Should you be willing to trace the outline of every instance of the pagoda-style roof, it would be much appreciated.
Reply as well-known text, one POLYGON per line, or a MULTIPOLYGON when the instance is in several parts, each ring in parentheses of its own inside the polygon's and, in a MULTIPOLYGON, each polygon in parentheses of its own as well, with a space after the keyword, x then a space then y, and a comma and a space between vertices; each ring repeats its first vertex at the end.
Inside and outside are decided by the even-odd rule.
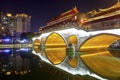
POLYGON ((97 14, 99 13, 94 9, 94 10, 87 12, 85 14, 88 18, 92 17, 97 14))
POLYGON ((112 6, 108 8, 103 9, 99 9, 98 13, 97 11, 95 15, 94 13, 92 17, 96 16, 100 16, 105 14, 113 12, 120 9, 120 1, 118 0, 117 3, 112 6))
POLYGON ((114 18, 120 18, 120 10, 119 10, 106 14, 99 16, 90 18, 83 22, 85 23, 82 24, 85 24, 98 21, 98 22, 101 21, 114 18))
POLYGON ((93 10, 88 12, 85 14, 90 15, 88 14, 93 15, 97 14, 97 11, 96 10, 93 10))
POLYGON ((48 21, 48 23, 54 21, 58 20, 59 19, 65 18, 67 16, 73 15, 79 12, 76 6, 75 7, 61 14, 57 17, 56 18, 52 18, 52 19, 48 21))
POLYGON ((57 18, 60 18, 71 14, 75 14, 79 12, 76 6, 74 8, 63 13, 57 18))
POLYGON ((113 9, 120 8, 120 1, 118 0, 117 3, 110 7, 105 9, 99 9, 101 12, 106 11, 112 10, 113 9))

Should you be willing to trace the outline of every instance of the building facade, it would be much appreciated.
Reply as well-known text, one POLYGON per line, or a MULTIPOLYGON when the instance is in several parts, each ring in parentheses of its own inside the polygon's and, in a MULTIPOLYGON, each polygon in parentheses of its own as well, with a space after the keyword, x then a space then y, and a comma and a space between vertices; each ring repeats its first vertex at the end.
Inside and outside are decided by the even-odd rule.
POLYGON ((39 32, 42 33, 49 32, 53 31, 60 30, 68 28, 70 28, 83 29, 89 31, 96 30, 100 30, 111 29, 120 28, 120 4, 119 0, 118 1, 118 2, 112 6, 108 8, 104 9, 100 9, 97 11, 98 10, 93 10, 89 12, 83 13, 79 12, 77 8, 75 7, 72 9, 59 15, 58 17, 50 19, 46 24, 46 26, 42 27, 40 27, 39 32))
POLYGON ((29 16, 25 14, 18 14, 15 16, 16 20, 16 31, 18 35, 22 33, 23 32, 30 32, 30 26, 31 20, 31 16, 29 16))
POLYGON ((0 34, 8 35, 9 34, 15 31, 15 29, 16 25, 14 16, 10 13, 5 13, 1 12, 0 17, 0 34))
POLYGON ((46 26, 40 27, 39 31, 41 32, 39 33, 43 32, 41 33, 49 32, 53 31, 66 29, 74 27, 79 28, 76 26, 78 26, 77 22, 79 19, 78 18, 80 17, 78 17, 80 13, 79 12, 77 8, 78 7, 75 7, 61 14, 57 17, 50 19, 46 24, 46 26))
POLYGON ((88 15, 90 16, 83 22, 82 22, 81 26, 87 30, 89 31, 94 30, 100 30, 111 29, 120 28, 120 2, 118 1, 117 3, 110 7, 105 9, 99 9, 99 11, 98 12, 94 10, 95 11, 92 11, 85 14, 88 15))
POLYGON ((30 30, 31 16, 29 16, 26 14, 18 14, 14 15, 10 13, 1 12, 0 15, 0 34, 5 35, 14 35, 15 34, 19 36, 22 32, 29 32, 30 30))

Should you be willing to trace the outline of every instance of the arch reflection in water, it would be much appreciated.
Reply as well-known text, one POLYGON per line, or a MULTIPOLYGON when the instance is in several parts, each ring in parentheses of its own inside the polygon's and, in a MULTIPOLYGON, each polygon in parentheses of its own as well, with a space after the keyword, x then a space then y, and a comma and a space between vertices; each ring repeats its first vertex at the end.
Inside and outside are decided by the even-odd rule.
POLYGON ((45 47, 46 54, 49 60, 54 64, 58 64, 62 62, 65 58, 66 57, 66 53, 65 48, 66 50, 66 44, 63 38, 58 34, 54 32, 55 33, 50 34, 46 40, 45 47))
MULTIPOLYGON (((47 36, 40 36, 39 39, 41 40, 42 37, 44 37, 44 39, 43 44, 45 41, 45 52, 47 57, 44 59, 43 60, 51 64, 51 63, 55 66, 68 72, 75 75, 75 74, 88 75, 93 76, 99 79, 104 79, 101 77, 115 79, 120 77, 118 72, 120 68, 116 66, 119 66, 119 60, 115 57, 112 55, 116 52, 114 51, 110 52, 108 49, 109 46, 115 41, 119 39, 119 36, 116 36, 119 35, 120 35, 120 28, 119 30, 113 29, 115 30, 111 30, 92 32, 86 32, 83 30, 78 30, 74 29, 70 30, 71 29, 67 29, 62 31, 57 31, 49 33, 47 36), (72 48, 70 50, 69 45, 70 44, 72 44, 72 48), (111 69, 114 67, 116 67, 116 69, 111 69), (111 67, 108 65, 112 65, 111 67), (103 33, 105 34, 100 34, 103 33), (114 34, 118 34, 116 35, 114 34), (103 70, 104 69, 106 70, 103 70)), ((39 57, 43 58, 45 57, 41 56, 39 57)), ((45 34, 47 34, 46 32, 45 34)))
POLYGON ((77 67, 78 63, 78 56, 77 58, 78 54, 76 52, 76 48, 75 48, 78 43, 78 41, 77 36, 73 35, 71 35, 70 37, 69 35, 68 42, 68 48, 66 49, 66 53, 68 57, 68 64, 72 67, 74 68, 77 67))
POLYGON ((39 39, 35 39, 34 44, 33 42, 34 51, 37 53, 41 52, 40 51, 40 44, 41 46, 40 41, 39 39))
POLYGON ((38 37, 41 42, 40 51, 40 56, 46 58, 45 51, 45 43, 47 37, 49 37, 47 36, 51 34, 51 32, 47 33, 42 34, 38 37))
POLYGON ((120 74, 119 76, 120 72, 119 73, 120 69, 120 60, 113 56, 112 55, 108 50, 108 47, 115 41, 119 39, 120 39, 120 36, 115 35, 111 34, 101 34, 94 36, 90 38, 83 43, 79 49, 79 51, 81 51, 85 54, 80 55, 81 58, 87 67, 89 68, 97 74, 108 79, 115 79, 120 78, 120 74))

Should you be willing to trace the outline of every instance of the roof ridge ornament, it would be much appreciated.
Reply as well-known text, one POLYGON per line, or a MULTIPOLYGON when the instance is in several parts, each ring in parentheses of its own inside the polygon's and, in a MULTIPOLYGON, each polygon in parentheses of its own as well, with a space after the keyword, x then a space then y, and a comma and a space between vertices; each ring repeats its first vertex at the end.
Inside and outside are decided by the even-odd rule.
POLYGON ((116 4, 115 4, 112 6, 108 8, 102 9, 101 8, 98 10, 103 11, 107 11, 113 9, 120 7, 120 0, 117 0, 116 4))
POLYGON ((75 8, 76 10, 77 8, 76 4, 73 9, 75 8))
POLYGON ((118 4, 120 4, 120 0, 118 0, 117 3, 118 4))

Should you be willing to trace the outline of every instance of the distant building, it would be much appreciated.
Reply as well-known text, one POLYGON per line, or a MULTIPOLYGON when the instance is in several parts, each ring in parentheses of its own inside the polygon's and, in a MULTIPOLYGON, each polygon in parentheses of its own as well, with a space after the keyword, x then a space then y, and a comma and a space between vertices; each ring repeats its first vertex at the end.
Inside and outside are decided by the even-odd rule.
POLYGON ((89 12, 83 13, 79 12, 77 8, 75 7, 70 10, 67 11, 54 18, 50 19, 46 24, 45 26, 39 28, 39 32, 42 33, 49 32, 53 31, 60 30, 68 28, 70 28, 83 29, 88 31, 95 30, 102 30, 109 29, 120 28, 120 4, 119 0, 118 1, 118 2, 112 6, 108 8, 104 9, 99 9, 98 11, 94 10, 93 10, 89 12))
POLYGON ((25 57, 24 58, 19 54, 21 53, 16 53, 14 61, 14 69, 16 74, 23 74, 28 73, 31 67, 30 66, 30 59, 25 57), (26 71, 27 71, 27 72, 26 73, 26 71))
POLYGON ((8 35, 9 34, 15 31, 15 30, 16 24, 15 26, 16 22, 15 24, 15 19, 13 15, 10 13, 5 13, 1 12, 0 17, 0 34, 8 35))
POLYGON ((1 12, 0 15, 0 34, 5 35, 14 35, 15 34, 19 36, 22 32, 29 32, 30 30, 31 16, 29 16, 26 14, 18 14, 14 15, 10 13, 5 13, 1 12))
POLYGON ((15 56, 15 60, 14 65, 16 72, 20 72, 24 69, 22 69, 23 64, 23 60, 21 56, 19 54, 15 56))
POLYGON ((16 20, 16 31, 18 35, 22 33, 23 32, 30 32, 30 26, 31 20, 31 16, 29 16, 25 14, 18 14, 15 16, 16 20))

